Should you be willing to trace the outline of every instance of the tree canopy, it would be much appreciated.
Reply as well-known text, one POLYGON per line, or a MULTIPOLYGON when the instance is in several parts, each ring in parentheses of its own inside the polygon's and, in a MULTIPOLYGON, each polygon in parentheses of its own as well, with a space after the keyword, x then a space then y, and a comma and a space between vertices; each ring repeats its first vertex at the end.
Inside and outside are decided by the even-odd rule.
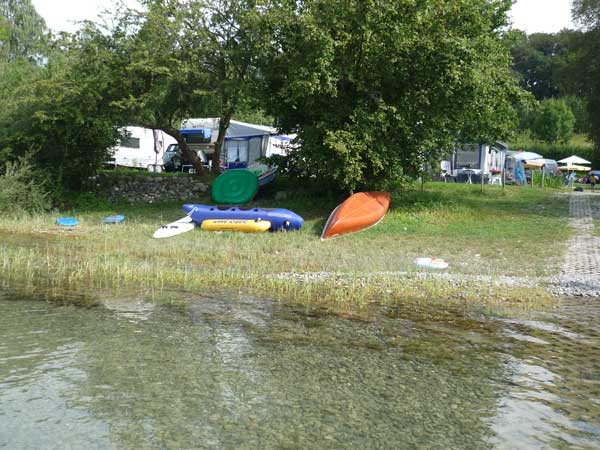
POLYGON ((555 99, 551 98, 543 101, 535 111, 535 115, 532 122, 532 130, 536 136, 543 141, 553 143, 561 141, 566 142, 572 136, 576 119, 570 107, 566 101, 562 99, 555 99))
MULTIPOLYGON (((314 180, 333 189, 349 191, 382 187, 397 179, 421 174, 426 166, 455 145, 468 142, 492 142, 507 135, 516 123, 515 105, 525 98, 512 69, 506 26, 511 0, 448 0, 434 2, 406 0, 142 0, 142 10, 121 9, 108 17, 107 26, 86 23, 77 34, 50 40, 43 61, 13 61, 0 78, 0 90, 10 97, 0 112, 0 147, 4 160, 15 159, 16 155, 33 154, 40 166, 47 167, 58 160, 63 168, 52 172, 61 180, 71 179, 71 186, 94 171, 114 142, 118 126, 137 125, 163 130, 176 138, 189 159, 194 159, 179 131, 181 120, 194 117, 220 117, 220 127, 214 157, 218 161, 229 122, 236 113, 270 122, 271 118, 282 131, 298 134, 295 150, 280 164, 291 173, 314 180)), ((552 89, 564 90, 562 84, 538 70, 538 58, 552 66, 558 47, 544 37, 519 42, 523 67, 534 67, 536 80, 550 80, 540 97, 553 96, 552 89)), ((26 10, 30 0, 0 0, 1 4, 18 3, 26 10)), ((8 36, 8 18, 0 23, 0 36, 8 36)), ((203 168, 196 156, 198 173, 203 168)))
POLYGON ((501 38, 511 1, 466 0, 441 2, 354 0, 307 0, 303 1, 281 1, 265 16, 274 44, 264 52, 261 68, 264 98, 267 112, 276 117, 284 131, 297 131, 300 147, 288 160, 292 170, 349 191, 367 187, 376 187, 403 174, 420 173, 426 160, 435 159, 444 151, 460 142, 490 142, 506 135, 514 119, 513 101, 519 94, 516 79, 509 70, 510 56, 501 38))
POLYGON ((598 62, 600 58, 600 0, 574 0, 573 5, 573 17, 588 28, 585 34, 585 39, 582 43, 581 48, 577 62, 580 70, 578 75, 588 106, 590 126, 590 134, 595 144, 597 151, 600 152, 600 66, 598 62))
POLYGON ((162 130, 176 139, 186 158, 193 162, 198 173, 203 173, 204 169, 196 153, 191 151, 179 131, 181 120, 208 112, 212 97, 207 88, 207 75, 200 67, 195 57, 198 52, 194 38, 193 21, 189 20, 190 10, 189 5, 173 0, 144 1, 146 9, 142 11, 127 9, 113 19, 113 26, 109 29, 103 29, 93 24, 88 24, 78 39, 80 55, 77 70, 95 89, 98 94, 107 100, 115 125, 135 125, 162 130))
POLYGON ((11 61, 21 57, 28 59, 38 57, 40 51, 44 48, 46 28, 45 22, 32 5, 30 0, 0 0, 0 59, 11 61))

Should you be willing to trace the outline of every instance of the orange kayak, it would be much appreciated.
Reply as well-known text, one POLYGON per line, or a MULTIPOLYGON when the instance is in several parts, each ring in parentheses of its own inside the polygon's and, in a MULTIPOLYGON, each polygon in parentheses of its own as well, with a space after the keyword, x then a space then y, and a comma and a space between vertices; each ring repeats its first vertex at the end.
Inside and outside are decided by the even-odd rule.
POLYGON ((359 231, 377 224, 384 217, 388 210, 390 203, 390 194, 386 192, 361 192, 353 195, 340 204, 331 214, 326 224, 321 236, 321 240, 323 240, 340 235, 359 231))

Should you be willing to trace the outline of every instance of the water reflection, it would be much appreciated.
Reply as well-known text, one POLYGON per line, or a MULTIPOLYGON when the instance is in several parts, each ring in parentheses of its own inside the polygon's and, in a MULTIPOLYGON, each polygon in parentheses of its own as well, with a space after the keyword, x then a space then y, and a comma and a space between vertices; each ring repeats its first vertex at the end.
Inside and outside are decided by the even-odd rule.
POLYGON ((174 308, 146 301, 143 297, 96 300, 94 308, 25 299, 13 300, 14 292, 0 297, 0 448, 121 448, 142 449, 167 448, 504 448, 593 447, 600 442, 599 307, 595 304, 568 303, 556 312, 499 320, 479 312, 420 307, 380 307, 354 321, 256 299, 188 298, 174 308))

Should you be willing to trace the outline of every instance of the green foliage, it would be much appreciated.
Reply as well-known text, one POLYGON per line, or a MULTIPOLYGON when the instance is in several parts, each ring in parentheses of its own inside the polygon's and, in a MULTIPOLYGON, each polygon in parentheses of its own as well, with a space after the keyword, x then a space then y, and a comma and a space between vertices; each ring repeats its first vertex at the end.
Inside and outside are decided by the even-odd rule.
POLYGON ((600 0, 573 0, 572 10, 574 17, 578 20, 583 24, 591 27, 596 26, 600 23, 600 0))
MULTIPOLYGON (((576 118, 575 131, 579 133, 587 133, 590 129, 590 117, 587 109, 586 90, 586 71, 587 59, 585 55, 585 49, 590 36, 582 31, 564 30, 556 34, 538 33, 527 35, 520 31, 510 31, 508 40, 513 58, 513 68, 519 75, 522 87, 533 94, 540 101, 552 98, 561 98, 567 103, 576 118)), ((539 127, 546 128, 542 133, 546 139, 556 139, 556 133, 548 132, 548 126, 541 123, 552 119, 538 117, 539 112, 537 107, 530 105, 524 105, 521 109, 521 120, 520 129, 536 131, 539 127)))
MULTIPOLYGON (((191 21, 198 31, 195 35, 196 51, 194 58, 207 75, 209 92, 213 93, 215 115, 219 117, 219 131, 212 158, 212 172, 219 172, 220 167, 219 163, 227 129, 232 118, 236 112, 253 103, 249 98, 252 90, 256 89, 255 82, 261 75, 256 67, 257 57, 265 46, 272 46, 273 42, 268 39, 268 35, 262 31, 263 23, 261 12, 268 8, 264 5, 258 8, 256 0, 217 0, 205 2, 192 1, 190 10, 192 14, 191 21)), ((264 112, 258 107, 259 116, 264 112)))
POLYGON ((0 0, 0 60, 11 61, 21 58, 29 60, 37 60, 45 49, 45 38, 46 26, 44 20, 36 11, 30 0, 0 0))
POLYGON ((600 59, 600 46, 597 45, 600 40, 600 0, 573 0, 573 12, 574 18, 586 28, 585 37, 581 44, 577 61, 578 73, 578 78, 582 86, 582 92, 587 101, 590 120, 590 134, 596 146, 596 152, 600 155, 600 66, 597 64, 600 59))
POLYGON ((298 174, 313 177, 321 183, 346 191, 377 187, 395 178, 420 174, 428 161, 434 160, 458 141, 493 141, 506 135, 515 118, 512 104, 520 94, 509 68, 509 56, 501 37, 501 28, 506 22, 507 1, 462 0, 458 2, 417 2, 406 0, 380 1, 313 0, 302 2, 284 2, 264 15, 265 25, 276 45, 265 48, 261 60, 263 100, 268 114, 276 117, 282 130, 298 132, 300 147, 291 154, 286 164, 298 174))
POLYGON ((116 141, 117 134, 111 117, 106 114, 107 104, 105 99, 97 95, 93 85, 77 71, 71 60, 65 58, 62 53, 54 53, 49 58, 48 65, 22 77, 8 102, 5 114, 0 114, 0 165, 7 161, 13 161, 27 154, 30 162, 67 189, 78 189, 86 178, 94 174, 96 170, 108 157, 108 150, 116 141))
POLYGON ((60 200, 63 205, 68 205, 70 208, 82 211, 106 211, 111 209, 111 204, 105 199, 91 192, 74 192, 67 194, 60 200))
POLYGON ((14 162, 10 162, 5 165, 2 173, 0 173, 0 212, 4 213, 37 212, 41 212, 49 209, 51 205, 48 194, 39 180, 39 175, 31 164, 24 159, 14 162))
MULTIPOLYGON (((209 2, 193 1, 183 3, 176 0, 150 0, 145 2, 146 10, 142 12, 127 10, 111 19, 114 25, 107 30, 90 25, 80 37, 82 58, 79 70, 88 77, 95 79, 96 90, 105 98, 109 98, 122 125, 136 125, 162 130, 176 138, 185 158, 191 161, 200 175, 205 171, 195 152, 191 151, 178 130, 182 120, 192 117, 220 117, 219 137, 215 146, 215 158, 219 160, 219 154, 229 122, 242 101, 247 108, 241 113, 248 118, 265 117, 258 109, 251 111, 247 99, 248 81, 255 72, 251 70, 255 49, 254 26, 243 19, 255 6, 255 1, 237 0, 225 0, 209 2)), ((220 164, 214 164, 216 170, 220 164)))
POLYGON ((578 96, 571 95, 562 97, 562 98, 569 107, 575 116, 575 120, 574 133, 585 134, 589 133, 590 129, 590 119, 588 111, 588 102, 583 98, 578 96))
MULTIPOLYGON (((543 184, 545 188, 550 188, 559 189, 563 187, 563 181, 564 181, 563 177, 557 176, 551 174, 545 173, 543 179, 543 184)), ((539 170, 533 170, 532 173, 532 183, 534 187, 542 187, 542 172, 539 170)))
POLYGON ((564 51, 560 43, 559 35, 540 33, 528 35, 520 31, 513 31, 509 39, 513 61, 513 68, 520 76, 522 87, 533 94, 539 100, 557 96, 560 92, 555 79, 558 55, 564 51))
POLYGON ((551 143, 568 141, 572 135, 576 120, 574 115, 566 101, 562 99, 547 99, 542 101, 537 109, 534 113, 534 117, 532 121, 532 131, 534 135, 542 141, 551 143))
POLYGON ((48 43, 44 23, 28 0, 0 0, 1 32, 10 39, 2 44, 0 59, 0 97, 4 100, 0 112, 0 168, 25 156, 31 164, 44 173, 59 190, 80 187, 84 179, 94 173, 96 169, 107 157, 107 148, 113 145, 116 137, 113 122, 106 114, 108 101, 97 94, 97 85, 91 80, 82 76, 75 64, 80 55, 80 49, 69 36, 48 43))

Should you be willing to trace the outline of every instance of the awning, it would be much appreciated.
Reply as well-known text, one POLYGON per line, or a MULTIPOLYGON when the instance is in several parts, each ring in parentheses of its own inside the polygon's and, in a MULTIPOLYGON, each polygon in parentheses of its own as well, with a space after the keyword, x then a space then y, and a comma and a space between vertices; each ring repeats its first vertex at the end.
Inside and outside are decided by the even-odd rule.
POLYGON ((529 169, 540 169, 545 166, 546 161, 542 159, 540 160, 527 160, 524 165, 524 168, 529 169))

